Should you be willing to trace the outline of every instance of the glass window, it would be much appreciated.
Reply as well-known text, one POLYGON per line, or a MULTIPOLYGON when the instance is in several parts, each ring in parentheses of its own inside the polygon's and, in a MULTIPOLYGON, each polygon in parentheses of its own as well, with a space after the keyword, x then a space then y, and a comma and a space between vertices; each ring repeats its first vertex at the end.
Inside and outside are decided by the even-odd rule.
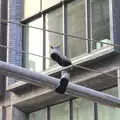
POLYGON ((3 120, 4 118, 3 114, 4 114, 3 108, 4 109, 3 107, 0 107, 0 120, 3 120))
POLYGON ((39 12, 40 12, 41 8, 41 0, 23 0, 23 5, 24 3, 23 7, 24 5, 23 17, 26 18, 27 18, 39 12))
POLYGON ((108 46, 109 45, 102 43, 98 43, 100 42, 111 43, 110 36, 110 32, 109 17, 109 0, 91 0, 91 13, 92 17, 91 15, 92 23, 90 24, 92 24, 91 28, 92 34, 92 39, 95 40, 93 39, 100 41, 98 42, 93 42, 92 45, 92 49, 98 49, 102 47, 108 46))
POLYGON ((28 117, 29 117, 29 120, 47 120, 47 109, 43 109, 35 112, 30 113, 28 117))
POLYGON ((40 72, 43 68, 43 58, 38 56, 32 55, 33 54, 34 54, 38 55, 43 56, 43 34, 42 30, 34 28, 31 28, 34 27, 38 27, 42 28, 43 26, 43 22, 42 17, 33 21, 28 24, 29 25, 29 29, 28 27, 26 28, 25 29, 24 47, 25 51, 29 53, 33 53, 31 54, 26 54, 25 56, 24 63, 25 67, 33 71, 40 72), (31 25, 32 27, 30 27, 31 25))
MULTIPOLYGON (((98 105, 98 120, 119 120, 120 110, 119 108, 116 108, 112 107, 99 104, 98 105)), ((104 91, 104 92, 112 95, 117 97, 118 95, 118 91, 117 87, 107 90, 104 91)))
POLYGON ((50 106, 50 120, 69 120, 69 102, 65 102, 65 103, 60 104, 52 106, 51 108, 50 106))
POLYGON ((42 0, 42 10, 46 9, 60 2, 62 0, 42 0))
MULTIPOLYGON (((86 36, 86 28, 85 13, 85 0, 76 0, 74 1, 69 4, 68 3, 68 8, 67 12, 68 10, 67 16, 68 14, 67 22, 68 20, 67 28, 68 26, 68 34, 76 36, 80 36, 85 38, 86 36)), ((69 37, 68 40, 68 56, 71 58, 84 54, 86 51, 86 41, 84 40, 73 38, 69 37)))
POLYGON ((103 91, 104 93, 112 95, 118 97, 118 87, 113 87, 115 88, 108 89, 103 91))
MULTIPOLYGON (((46 29, 57 32, 62 32, 63 27, 62 22, 62 9, 60 8, 56 10, 51 12, 46 15, 46 29)), ((62 43, 63 40, 62 37, 63 39, 62 35, 57 34, 52 32, 46 32, 46 56, 49 57, 50 57, 51 50, 51 46, 58 46, 58 48, 62 54, 63 45, 63 41, 62 43)), ((46 68, 50 68, 49 67, 54 65, 55 63, 49 60, 46 60, 46 68)))
POLYGON ((94 120, 94 106, 93 102, 87 100, 82 98, 77 99, 73 100, 73 120, 94 120))
POLYGON ((120 109, 119 108, 115 108, 108 106, 100 105, 99 103, 98 110, 98 120, 119 120, 120 113, 120 109))

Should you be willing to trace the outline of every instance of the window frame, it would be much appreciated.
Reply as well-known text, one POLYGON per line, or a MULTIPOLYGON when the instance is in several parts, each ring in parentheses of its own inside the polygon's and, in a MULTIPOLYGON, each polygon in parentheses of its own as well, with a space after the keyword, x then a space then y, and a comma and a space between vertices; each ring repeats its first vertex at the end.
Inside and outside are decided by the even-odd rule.
MULTIPOLYGON (((35 111, 31 111, 34 112, 36 112, 43 109, 46 109, 47 113, 46 112, 47 116, 47 120, 52 120, 50 119, 51 117, 51 113, 50 115, 51 107, 61 104, 66 103, 68 103, 69 107, 69 117, 68 115, 69 119, 69 120, 73 120, 73 102, 75 99, 79 99, 77 98, 73 98, 71 99, 63 100, 63 101, 53 104, 45 106, 46 107, 42 107, 42 108, 35 111)), ((93 109, 92 107, 93 111, 93 115, 95 116, 94 107, 94 103, 95 102, 91 101, 93 105, 93 109)), ((28 113, 26 114, 28 115, 32 112, 28 113)), ((98 120, 96 119, 95 119, 93 120, 98 120)), ((84 99, 84 98, 83 97, 83 99, 84 99)), ((89 101, 89 100, 88 99, 88 101, 89 101)))
MULTIPOLYGON (((62 7, 63 2, 61 2, 57 4, 56 5, 44 10, 44 11, 39 12, 39 13, 32 16, 26 19, 24 19, 20 22, 23 24, 22 31, 23 29, 22 34, 23 34, 22 39, 22 47, 23 51, 25 50, 24 41, 25 43, 24 38, 25 34, 24 25, 28 24, 33 21, 41 17, 42 15, 43 17, 43 52, 43 56, 46 56, 46 30, 45 31, 44 29, 46 29, 46 15, 50 12, 51 12, 59 8, 63 8, 62 7)), ((45 57, 41 58, 43 59, 43 66, 42 64, 43 68, 43 71, 46 70, 46 61, 45 57)), ((24 59, 26 58, 24 58, 25 56, 23 53, 22 55, 22 66, 25 67, 24 59)), ((64 2, 65 3, 68 1, 64 2)))
MULTIPOLYGON (((26 20, 37 14, 39 14, 39 12, 36 12, 29 15, 25 16, 25 0, 21 0, 22 2, 22 6, 24 7, 21 8, 22 16, 22 20, 26 20)), ((42 0, 40 0, 40 2, 39 9, 40 7, 39 11, 42 11, 42 0)))
MULTIPOLYGON (((92 3, 91 5, 92 0, 85 0, 88 1, 88 9, 89 17, 90 17, 88 21, 88 28, 89 28, 88 32, 89 36, 88 39, 93 40, 94 40, 92 36, 93 36, 92 33, 92 3)), ((111 21, 112 17, 110 11, 110 7, 112 4, 112 2, 109 2, 113 0, 108 0, 108 10, 109 14, 108 12, 109 16, 109 31, 110 37, 109 35, 110 39, 110 40, 113 44, 114 41, 111 35, 112 33, 113 35, 112 29, 111 31, 111 27, 113 23, 111 22, 112 20, 111 21)), ((93 42, 91 41, 87 41, 90 42, 90 45, 88 46, 90 53, 94 52, 95 50, 95 52, 100 50, 105 48, 103 47, 102 47, 99 49, 94 49, 92 48, 93 44, 92 46, 93 42)), ((96 39, 95 38, 95 40, 96 40, 96 39)), ((108 47, 108 46, 107 45, 107 47, 108 47)))
MULTIPOLYGON (((88 26, 89 24, 88 24, 88 9, 87 6, 88 6, 88 2, 89 0, 86 0, 84 1, 84 7, 85 7, 85 16, 84 17, 85 17, 85 37, 83 37, 85 41, 85 47, 86 47, 86 51, 83 54, 71 58, 72 61, 76 60, 77 59, 87 55, 89 54, 89 41, 85 39, 89 39, 89 37, 88 37, 88 26)), ((68 26, 67 25, 69 24, 67 23, 67 17, 65 18, 65 21, 66 21, 66 26, 65 26, 66 28, 63 29, 69 29, 67 28, 68 26)), ((68 4, 76 1, 75 0, 72 1, 67 3, 66 3, 66 6, 67 8, 66 9, 68 9, 68 4)), ((67 44, 66 47, 68 46, 68 42, 70 41, 68 39, 69 37, 67 37, 67 42, 66 43, 67 44)), ((79 38, 76 39, 79 41, 79 40, 82 41, 82 39, 79 39, 79 38)), ((68 56, 68 50, 67 50, 67 55, 66 56, 68 56)), ((67 15, 67 10, 66 10, 66 15, 67 15)), ((72 34, 70 34, 70 36, 72 36, 72 34)), ((68 32, 67 33, 69 35, 68 32)), ((71 39, 72 37, 70 37, 71 39)), ((68 49, 67 47, 66 49, 68 49)), ((80 36, 82 38, 81 36, 80 36)), ((74 36, 74 35, 73 35, 74 36)), ((79 36, 78 36, 79 37, 79 36)), ((74 37, 73 38, 74 38, 74 37)))
MULTIPOLYGON (((34 16, 28 20, 24 21, 25 22, 21 24, 25 24, 22 26, 22 50, 25 51, 26 51, 25 48, 25 43, 26 29, 25 31, 26 27, 25 29, 26 26, 23 26, 30 23, 34 21, 35 20, 39 19, 41 16, 43 20, 44 20, 44 16, 42 14, 38 14, 34 16)), ((25 53, 22 53, 22 67, 25 67, 25 63, 26 55, 25 53)), ((44 48, 44 40, 45 42, 44 38, 45 40, 44 32, 46 31, 43 31, 43 51, 42 53, 43 57, 45 53, 44 48)), ((44 57, 42 59, 42 64, 43 62, 42 67, 42 72, 44 69, 44 57)), ((44 30, 44 21, 43 22, 43 26, 42 24, 44 30)), ((28 24, 27 28, 28 30, 28 26, 29 26, 28 24)), ((34 29, 34 28, 33 27, 33 29, 34 29)))
MULTIPOLYGON (((22 25, 23 24, 26 24, 38 18, 42 15, 43 15, 43 27, 44 29, 46 28, 45 21, 46 21, 45 17, 47 13, 51 12, 61 7, 63 11, 62 14, 63 12, 63 34, 64 32, 63 39, 63 52, 65 56, 68 56, 68 52, 67 48, 68 44, 67 45, 68 41, 68 40, 66 36, 67 32, 67 12, 66 8, 67 10, 67 5, 72 2, 76 0, 63 0, 65 1, 60 1, 62 2, 55 4, 57 5, 51 6, 51 7, 39 12, 39 13, 36 14, 26 19, 21 20, 22 25)), ((91 39, 91 22, 90 13, 91 15, 90 8, 90 1, 92 0, 85 0, 85 11, 86 27, 86 39, 91 39)), ((92 50, 92 45, 91 41, 87 40, 86 41, 86 52, 88 52, 82 55, 78 56, 77 56, 73 58, 70 59, 73 61, 73 62, 77 60, 77 59, 80 60, 87 55, 91 54, 91 55, 95 53, 103 50, 105 48, 103 48, 92 50)), ((46 34, 45 30, 43 32, 43 56, 46 56, 46 34)), ((43 70, 47 71, 46 66, 46 61, 44 57, 43 59, 43 70)), ((110 53, 113 52, 114 52, 114 47, 112 46, 110 46, 110 53)), ((111 24, 111 15, 109 12, 109 16, 110 22, 111 24)), ((109 6, 111 6, 111 4, 113 3, 109 2, 109 6)), ((111 25, 110 27, 110 36, 111 34, 111 25)), ((54 72, 54 69, 53 67, 55 67, 54 65, 52 68, 54 72)), ((110 13, 110 9, 109 7, 109 11, 110 13)), ((57 68, 59 69, 59 65, 57 68)), ((113 43, 113 39, 110 40, 112 40, 113 43)), ((103 53, 102 53, 103 55, 105 54, 103 53)), ((79 64, 79 63, 80 62, 76 63, 79 64)), ((109 37, 111 38, 111 36, 109 37)), ((24 33, 23 34, 24 36, 24 33)), ((49 70, 48 71, 49 73, 49 70)))
MULTIPOLYGON (((99 107, 100 105, 104 105, 105 107, 106 105, 100 103, 95 103, 94 110, 97 110, 95 111, 95 117, 96 119, 95 120, 99 120, 99 107)), ((105 92, 106 90, 110 90, 115 88, 116 89, 117 88, 117 92, 119 92, 118 85, 113 85, 113 86, 107 88, 102 89, 101 92, 105 92)), ((105 93, 111 95, 110 93, 105 93)), ((107 106, 110 107, 110 106, 107 106)), ((120 97, 118 96, 118 97, 120 97)), ((118 94, 118 93, 117 93, 118 94)), ((111 108, 112 108, 112 107, 111 108)), ((113 108, 114 108, 114 107, 113 108)))

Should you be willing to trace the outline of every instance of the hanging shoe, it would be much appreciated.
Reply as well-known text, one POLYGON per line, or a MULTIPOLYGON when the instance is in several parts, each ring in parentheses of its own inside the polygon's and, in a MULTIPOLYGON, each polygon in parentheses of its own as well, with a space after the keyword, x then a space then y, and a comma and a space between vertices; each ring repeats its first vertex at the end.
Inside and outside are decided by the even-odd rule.
POLYGON ((55 90, 56 92, 60 94, 64 94, 66 90, 70 77, 68 73, 67 72, 64 72, 63 71, 62 76, 60 80, 60 84, 55 90))
POLYGON ((52 50, 51 57, 51 58, 61 66, 66 67, 64 66, 68 66, 72 64, 70 60, 65 56, 62 55, 56 47, 51 47, 53 51, 52 50))

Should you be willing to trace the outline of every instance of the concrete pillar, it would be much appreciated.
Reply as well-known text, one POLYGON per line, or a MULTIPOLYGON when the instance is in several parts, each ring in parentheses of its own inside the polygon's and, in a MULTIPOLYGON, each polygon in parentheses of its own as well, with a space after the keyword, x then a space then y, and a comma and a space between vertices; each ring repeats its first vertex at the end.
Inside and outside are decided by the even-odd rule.
POLYGON ((4 119, 3 118, 1 119, 0 120, 27 120, 27 115, 23 112, 15 107, 11 105, 11 106, 6 107, 6 115, 4 119))
POLYGON ((12 120, 27 120, 27 115, 26 114, 15 107, 13 107, 13 113, 12 117, 13 115, 12 120))
MULTIPOLYGON (((20 66, 22 65, 22 54, 18 52, 22 50, 22 26, 21 26, 17 24, 8 23, 7 34, 8 32, 7 39, 7 46, 11 48, 9 49, 7 49, 7 62, 13 64, 20 66), (15 49, 12 49, 13 48, 15 49)), ((22 0, 8 0, 8 21, 11 21, 16 23, 20 23, 21 18, 22 14, 21 12, 22 4, 22 0)), ((13 83, 17 81, 16 80, 12 78, 8 78, 13 80, 9 80, 7 83, 8 85, 13 83)))
POLYGON ((6 113, 6 119, 4 120, 12 120, 12 106, 9 106, 5 108, 6 110, 5 109, 6 113))
POLYGON ((0 120, 5 120, 5 110, 3 106, 1 106, 0 109, 0 120))

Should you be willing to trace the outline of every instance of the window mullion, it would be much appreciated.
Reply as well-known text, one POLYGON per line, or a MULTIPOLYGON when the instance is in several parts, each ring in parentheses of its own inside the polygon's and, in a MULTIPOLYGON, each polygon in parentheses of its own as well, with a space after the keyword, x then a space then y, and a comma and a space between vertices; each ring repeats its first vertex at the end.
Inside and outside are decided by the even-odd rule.
MULTIPOLYGON (((86 5, 85 3, 86 8, 85 6, 86 10, 86 34, 87 32, 86 37, 87 39, 91 39, 91 29, 92 31, 91 26, 92 26, 91 23, 91 13, 90 4, 90 0, 86 0, 86 5)), ((91 51, 91 41, 88 40, 86 41, 87 45, 87 50, 89 54, 91 51)))
POLYGON ((69 101, 70 107, 70 120, 73 120, 73 104, 72 100, 69 101))
POLYGON ((94 120, 98 120, 98 107, 97 103, 94 103, 94 120))
POLYGON ((66 56, 68 56, 68 43, 67 39, 68 41, 67 36, 67 3, 66 5, 63 1, 63 7, 62 5, 63 9, 63 34, 64 32, 63 39, 63 54, 66 56))
POLYGON ((47 107, 47 120, 50 120, 50 107, 47 107))
MULTIPOLYGON (((46 27, 46 23, 45 14, 43 14, 43 56, 46 56, 46 30, 45 32, 46 27)), ((43 57, 43 70, 47 69, 46 68, 46 59, 47 58, 43 57)))

